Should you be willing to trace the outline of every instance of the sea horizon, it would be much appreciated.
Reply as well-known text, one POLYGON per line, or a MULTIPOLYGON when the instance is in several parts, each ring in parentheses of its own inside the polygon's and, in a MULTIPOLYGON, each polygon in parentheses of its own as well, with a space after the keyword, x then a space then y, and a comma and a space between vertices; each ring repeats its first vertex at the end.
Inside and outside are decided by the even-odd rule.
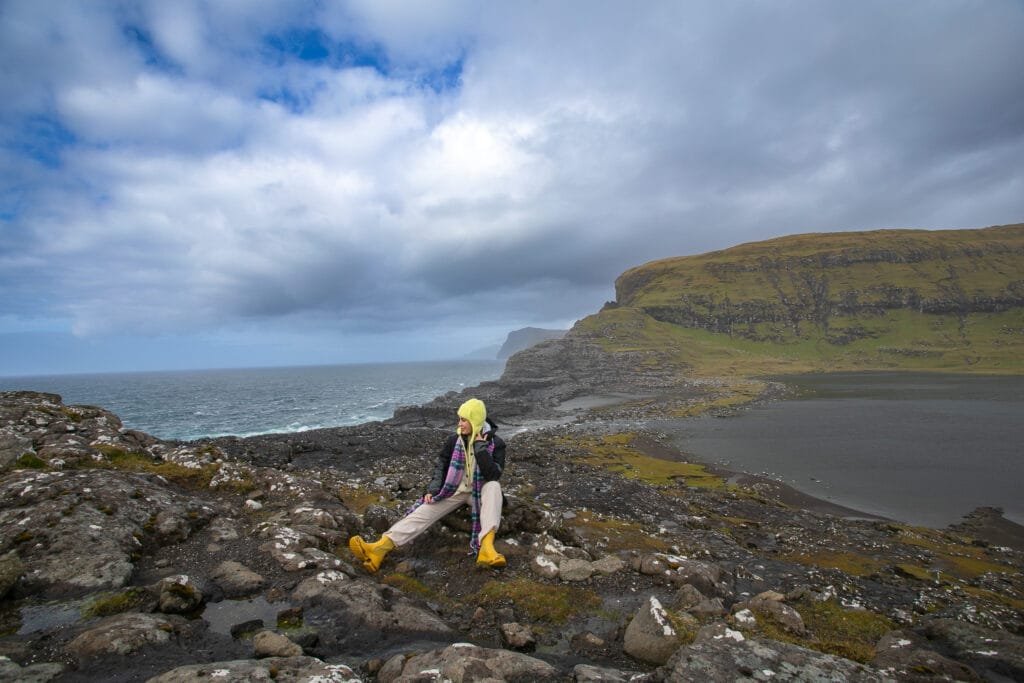
POLYGON ((0 377, 0 391, 38 391, 60 395, 66 405, 90 405, 108 410, 120 418, 125 427, 142 431, 161 439, 186 441, 227 436, 243 437, 349 426, 388 419, 399 406, 423 404, 450 391, 458 391, 501 376, 504 360, 464 359, 310 365, 103 372, 0 377))
POLYGON ((449 363, 504 363, 504 360, 487 358, 441 358, 437 359, 362 361, 351 361, 328 363, 302 363, 275 365, 251 365, 153 369, 109 370, 86 370, 70 372, 35 372, 0 375, 0 382, 11 380, 41 378, 90 376, 95 375, 134 375, 152 373, 178 373, 227 371, 236 370, 258 370, 324 368, 344 366, 362 366, 449 363))

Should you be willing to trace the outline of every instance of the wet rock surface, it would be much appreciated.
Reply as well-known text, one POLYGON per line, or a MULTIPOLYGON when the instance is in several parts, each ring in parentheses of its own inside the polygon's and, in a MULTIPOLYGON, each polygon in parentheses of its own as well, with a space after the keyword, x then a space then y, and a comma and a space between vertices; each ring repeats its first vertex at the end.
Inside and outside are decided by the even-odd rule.
MULTIPOLYGON (((469 515, 459 511, 386 559, 379 574, 365 574, 346 549, 350 534, 375 538, 420 496, 445 431, 411 410, 395 422, 281 435, 184 443, 164 442, 123 427, 117 417, 99 408, 65 406, 57 396, 27 392, 0 393, 0 676, 5 680, 115 681, 272 680, 540 680, 1024 680, 1024 554, 1016 541, 1018 529, 992 510, 980 510, 957 527, 937 531, 883 520, 849 519, 787 504, 777 485, 693 467, 657 433, 622 430, 623 408, 556 426, 538 427, 509 436, 503 523, 495 545, 509 562, 503 571, 479 570, 469 552, 469 515)), ((457 397, 437 401, 437 419, 447 422, 457 397)), ((641 378, 636 388, 657 389, 658 377, 641 378)), ((524 390, 569 395, 552 387, 524 390)))

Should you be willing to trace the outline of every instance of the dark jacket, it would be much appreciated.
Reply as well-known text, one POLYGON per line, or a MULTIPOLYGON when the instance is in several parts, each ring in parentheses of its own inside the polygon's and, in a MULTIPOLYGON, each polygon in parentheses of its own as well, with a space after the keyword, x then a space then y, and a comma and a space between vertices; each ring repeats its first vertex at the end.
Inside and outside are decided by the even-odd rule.
MULTIPOLYGON (((497 426, 488 419, 487 423, 492 427, 486 435, 486 440, 475 442, 473 446, 475 459, 483 480, 488 481, 497 481, 501 476, 505 463, 505 453, 506 447, 504 441, 495 434, 497 426), (492 440, 494 444, 493 454, 488 453, 488 445, 492 440)), ((438 494, 443 486, 451 460, 456 440, 459 436, 453 433, 445 441, 437 455, 433 477, 427 488, 427 492, 433 496, 438 494)))

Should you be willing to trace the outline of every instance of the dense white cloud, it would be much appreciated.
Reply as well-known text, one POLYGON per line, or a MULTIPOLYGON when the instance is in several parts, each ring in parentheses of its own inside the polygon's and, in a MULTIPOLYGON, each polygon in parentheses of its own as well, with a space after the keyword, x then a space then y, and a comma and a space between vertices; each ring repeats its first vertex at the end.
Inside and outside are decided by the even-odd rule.
MULTIPOLYGON (((243 2, 36 3, 12 0, 0 7, 0 294, 0 336, 65 329, 96 344, 115 335, 191 335, 199 345, 263 334, 281 362, 322 361, 333 340, 340 360, 377 357, 450 355, 500 341, 501 331, 527 325, 563 325, 600 307, 620 272, 643 261, 794 232, 900 227, 966 227, 1024 220, 1024 99, 1018 67, 1024 60, 1024 8, 1017 2, 715 3, 567 3, 243 2)), ((18 359, 10 355, 0 374, 19 371, 18 359)))

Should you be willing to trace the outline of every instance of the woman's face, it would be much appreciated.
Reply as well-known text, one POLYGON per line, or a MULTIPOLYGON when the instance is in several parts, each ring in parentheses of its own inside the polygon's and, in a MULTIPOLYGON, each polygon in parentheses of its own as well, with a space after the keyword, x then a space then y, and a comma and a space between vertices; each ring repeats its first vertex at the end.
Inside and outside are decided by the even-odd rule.
POLYGON ((458 423, 458 429, 459 433, 463 435, 468 436, 472 433, 472 425, 469 420, 460 417, 458 423))

